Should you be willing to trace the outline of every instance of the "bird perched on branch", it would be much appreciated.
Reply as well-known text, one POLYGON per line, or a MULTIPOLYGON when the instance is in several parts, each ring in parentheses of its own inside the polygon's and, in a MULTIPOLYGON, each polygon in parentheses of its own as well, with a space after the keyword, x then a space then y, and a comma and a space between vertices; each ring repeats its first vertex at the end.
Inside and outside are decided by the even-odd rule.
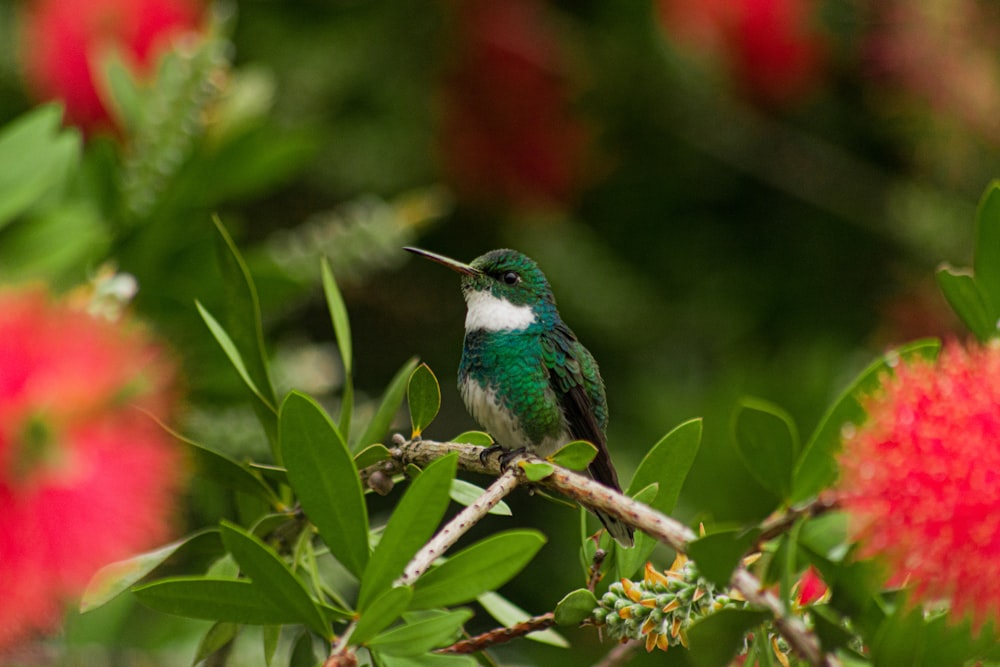
MULTIPOLYGON (((459 388, 465 405, 474 418, 509 452, 528 451, 545 458, 573 440, 588 440, 598 451, 587 471, 593 479, 617 491, 621 490, 607 445, 605 432, 608 415, 605 389, 596 361, 560 317, 549 282, 536 263, 522 253, 508 249, 492 250, 467 264, 421 249, 407 247, 408 251, 460 272, 462 291, 467 304, 463 352, 459 373, 459 388)), ((595 512, 613 538, 626 547, 633 544, 633 528, 601 511, 595 512)))

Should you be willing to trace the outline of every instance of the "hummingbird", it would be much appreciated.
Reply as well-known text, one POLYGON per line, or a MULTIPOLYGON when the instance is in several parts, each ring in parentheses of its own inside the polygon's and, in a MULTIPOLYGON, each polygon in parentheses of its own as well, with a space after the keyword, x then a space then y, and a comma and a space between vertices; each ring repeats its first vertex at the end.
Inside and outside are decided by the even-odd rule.
MULTIPOLYGON (((617 491, 621 490, 605 437, 608 413, 604 384, 595 359, 560 317, 551 287, 537 263, 518 251, 507 249, 491 250, 467 264, 420 248, 406 247, 408 251, 443 265, 461 274, 461 289, 467 305, 463 350, 458 376, 458 388, 469 413, 507 452, 528 451, 544 458, 573 440, 585 440, 596 446, 597 454, 586 471, 593 479, 617 491)), ((633 528, 601 511, 594 511, 613 538, 626 547, 633 544, 633 528)))

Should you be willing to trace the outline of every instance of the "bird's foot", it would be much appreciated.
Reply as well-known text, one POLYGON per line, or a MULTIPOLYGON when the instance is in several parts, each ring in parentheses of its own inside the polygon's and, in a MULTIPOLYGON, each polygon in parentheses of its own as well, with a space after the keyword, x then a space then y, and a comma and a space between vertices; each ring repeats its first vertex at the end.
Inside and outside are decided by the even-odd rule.
POLYGON ((500 455, 499 460, 501 470, 504 471, 508 468, 514 459, 527 451, 525 447, 514 449, 506 450, 500 455))
POLYGON ((487 447, 483 447, 479 455, 480 462, 484 465, 486 465, 489 457, 493 454, 499 452, 506 452, 507 450, 502 445, 494 444, 487 447))

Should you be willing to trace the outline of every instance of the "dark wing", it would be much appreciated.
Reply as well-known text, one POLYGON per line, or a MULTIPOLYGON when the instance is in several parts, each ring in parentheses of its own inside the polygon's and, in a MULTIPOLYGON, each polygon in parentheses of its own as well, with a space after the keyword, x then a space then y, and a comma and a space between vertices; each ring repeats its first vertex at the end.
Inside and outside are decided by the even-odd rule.
POLYGON ((543 348, 551 386, 559 400, 573 438, 590 442, 599 450, 588 470, 594 479, 616 490, 621 490, 608 450, 604 428, 607 418, 607 410, 603 384, 595 361, 590 353, 578 343, 576 337, 568 327, 560 323, 553 332, 544 337, 543 348))

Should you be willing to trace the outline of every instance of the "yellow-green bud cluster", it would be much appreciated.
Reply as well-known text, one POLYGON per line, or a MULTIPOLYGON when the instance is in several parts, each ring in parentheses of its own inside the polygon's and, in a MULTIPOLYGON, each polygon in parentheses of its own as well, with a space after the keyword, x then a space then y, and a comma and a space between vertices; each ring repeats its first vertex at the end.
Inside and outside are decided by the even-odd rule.
POLYGON ((686 630, 690 624, 724 607, 743 606, 742 600, 716 590, 712 584, 700 577, 694 563, 681 556, 675 562, 671 569, 661 573, 647 563, 644 577, 640 582, 624 579, 611 585, 599 601, 599 605, 594 612, 594 619, 612 638, 644 640, 647 652, 657 647, 663 650, 678 644, 687 645, 686 630))

